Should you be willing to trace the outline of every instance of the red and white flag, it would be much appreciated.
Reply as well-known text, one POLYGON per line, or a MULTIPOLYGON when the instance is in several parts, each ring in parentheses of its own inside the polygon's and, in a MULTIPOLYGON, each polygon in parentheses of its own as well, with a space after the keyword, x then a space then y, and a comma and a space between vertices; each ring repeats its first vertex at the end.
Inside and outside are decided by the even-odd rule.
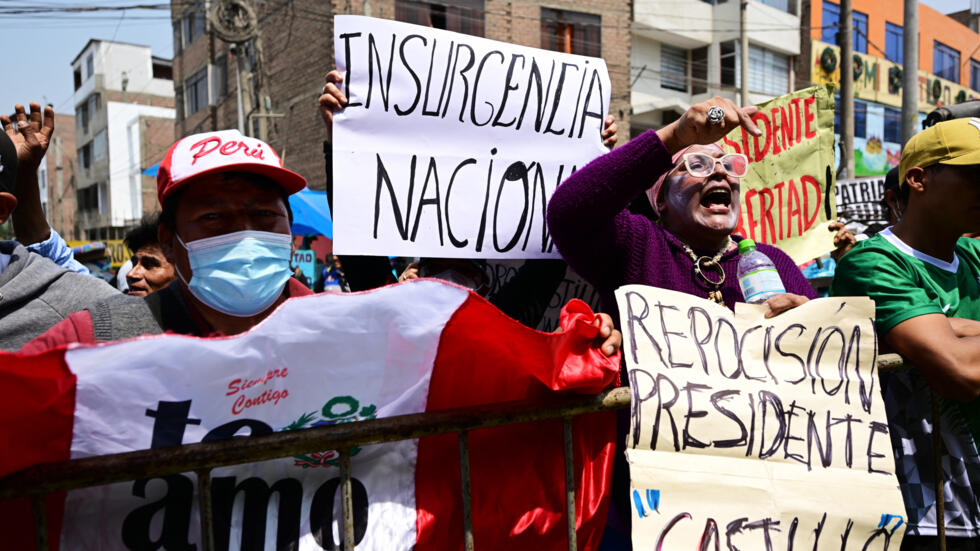
MULTIPOLYGON (((606 358, 589 345, 597 333, 592 312, 582 302, 572 302, 563 314, 563 334, 544 334, 523 327, 471 292, 432 280, 421 280, 359 294, 314 296, 290 300, 248 333, 229 338, 202 339, 173 335, 146 337, 100 346, 80 346, 36 356, 0 355, 0 476, 33 464, 429 411, 541 397, 560 390, 595 394, 617 380, 620 357, 606 358)), ((355 534, 358 549, 462 550, 463 528, 457 437, 453 434, 354 449, 351 460, 355 534)), ((556 420, 474 431, 469 435, 474 541, 483 549, 566 549, 562 422, 556 420)), ((327 451, 213 470, 212 481, 216 549, 340 549, 339 469, 336 451, 327 451)), ((48 499, 50 539, 64 549, 200 549, 195 474, 188 473, 71 491, 48 499)), ((613 458, 615 417, 609 412, 576 417, 573 425, 579 549, 595 549, 605 524, 613 458)), ((27 500, 0 502, 0 524, 9 549, 30 549, 34 542, 27 500)))

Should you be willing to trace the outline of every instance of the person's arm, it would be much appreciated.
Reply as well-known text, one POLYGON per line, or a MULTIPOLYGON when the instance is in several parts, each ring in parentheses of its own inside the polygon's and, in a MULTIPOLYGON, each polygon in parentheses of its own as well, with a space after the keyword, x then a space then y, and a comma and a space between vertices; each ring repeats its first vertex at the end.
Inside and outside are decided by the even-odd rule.
POLYGON ((75 343, 91 344, 95 342, 93 325, 91 315, 88 310, 80 310, 69 315, 40 335, 25 344, 18 352, 22 354, 38 354, 66 344, 75 343))
POLYGON ((945 397, 965 402, 972 400, 980 396, 980 336, 958 336, 950 320, 940 312, 913 317, 897 324, 883 338, 892 349, 917 368, 934 391, 945 397))
POLYGON ((574 173, 556 189, 548 205, 548 226, 557 247, 572 268, 592 283, 601 287, 612 287, 618 284, 616 277, 625 274, 636 231, 650 222, 646 218, 630 214, 625 210, 633 199, 652 185, 656 178, 672 168, 671 155, 689 145, 714 143, 740 124, 755 136, 760 133, 749 117, 755 110, 754 106, 740 109, 729 100, 717 97, 692 107, 679 119, 658 131, 647 131, 623 146, 594 160, 574 173), (707 111, 714 106, 722 107, 726 115, 720 125, 707 123, 707 111))
POLYGON ((980 321, 961 318, 947 318, 954 333, 958 337, 967 337, 980 336, 980 321))

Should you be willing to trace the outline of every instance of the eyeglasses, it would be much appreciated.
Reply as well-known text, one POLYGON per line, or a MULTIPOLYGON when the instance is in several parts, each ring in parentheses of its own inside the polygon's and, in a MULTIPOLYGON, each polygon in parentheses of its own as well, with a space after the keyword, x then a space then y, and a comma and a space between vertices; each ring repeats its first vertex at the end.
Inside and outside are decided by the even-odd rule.
POLYGON ((745 154, 735 153, 727 154, 719 158, 703 153, 687 153, 683 155, 684 163, 688 173, 692 176, 697 177, 706 177, 710 175, 714 172, 716 163, 721 163, 724 170, 728 175, 741 178, 747 174, 748 164, 748 159, 745 154))

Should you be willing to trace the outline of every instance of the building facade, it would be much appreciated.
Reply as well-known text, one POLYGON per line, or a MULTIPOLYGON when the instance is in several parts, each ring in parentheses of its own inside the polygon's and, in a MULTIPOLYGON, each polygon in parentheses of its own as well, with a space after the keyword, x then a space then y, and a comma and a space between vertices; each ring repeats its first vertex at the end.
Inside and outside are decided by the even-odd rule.
POLYGON ((38 180, 42 205, 48 222, 66 240, 81 240, 82 234, 76 214, 77 209, 76 186, 74 171, 76 159, 75 134, 75 119, 73 115, 63 114, 55 114, 55 131, 48 148, 47 152, 38 169, 38 180))
MULTIPOLYGON (((903 0, 853 0, 854 93, 855 99, 854 142, 855 176, 872 176, 884 174, 892 167, 897 165, 900 158, 903 50, 903 0)), ((920 2, 919 7, 918 104, 919 118, 938 107, 980 98, 980 36, 977 32, 977 13, 963 12, 947 16, 920 2)), ((803 0, 803 15, 812 31, 803 34, 797 68, 801 80, 817 83, 840 83, 840 51, 837 45, 840 16, 840 4, 823 0, 803 0)))
POLYGON ((621 139, 629 138, 630 105, 629 100, 630 2, 626 0, 561 0, 546 2, 527 0, 445 0, 434 2, 407 0, 344 1, 286 0, 248 1, 256 13, 258 36, 238 47, 218 38, 207 16, 217 0, 206 0, 191 5, 172 3, 174 38, 174 82, 177 100, 176 134, 180 137, 199 132, 242 127, 245 133, 267 141, 281 156, 286 166, 306 177, 312 188, 322 189, 326 178, 321 144, 326 134, 315 103, 321 92, 325 74, 334 67, 333 36, 333 15, 359 14, 426 25, 512 43, 605 58, 612 84, 610 112, 618 118, 621 139), (238 110, 240 82, 242 110, 238 110))
MULTIPOLYGON (((740 103, 741 80, 740 5, 739 0, 634 0, 633 8, 631 71, 632 135, 651 128, 658 128, 675 120, 692 105, 719 95, 740 103)), ((794 74, 794 59, 800 52, 800 8, 796 0, 749 0, 745 14, 749 40, 749 98, 752 103, 758 103, 786 93, 802 86, 794 74)))
POLYGON ((73 61, 75 120, 75 171, 77 212, 75 221, 81 232, 80 238, 91 240, 119 239, 147 213, 157 210, 155 179, 142 172, 161 160, 173 141, 174 95, 171 61, 152 56, 150 47, 91 39, 73 61))

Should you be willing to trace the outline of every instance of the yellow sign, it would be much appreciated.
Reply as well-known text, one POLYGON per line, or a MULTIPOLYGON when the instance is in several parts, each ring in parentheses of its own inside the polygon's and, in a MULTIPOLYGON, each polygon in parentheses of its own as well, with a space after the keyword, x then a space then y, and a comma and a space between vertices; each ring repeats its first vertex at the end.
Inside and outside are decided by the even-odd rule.
POLYGON ((737 303, 735 312, 708 300, 668 290, 632 285, 616 290, 632 397, 631 425, 626 444, 629 465, 633 548, 638 549, 801 549, 821 551, 848 549, 899 549, 905 528, 905 510, 896 475, 888 424, 877 375, 873 301, 863 296, 816 299, 772 319, 764 318, 765 306, 737 303))
POLYGON ((760 104, 752 119, 763 133, 755 138, 739 127, 721 140, 724 150, 746 154, 749 160, 749 173, 741 180, 741 205, 739 222, 735 232, 758 242, 777 246, 799 264, 817 257, 833 249, 833 236, 827 226, 837 218, 834 196, 834 103, 829 86, 810 87, 760 104))
POLYGON ((75 247, 93 243, 101 243, 105 245, 106 249, 106 256, 110 258, 110 264, 113 269, 118 269, 131 257, 131 253, 125 245, 123 240, 104 240, 102 241, 67 241, 68 247, 75 247))
MULTIPOLYGON (((854 97, 900 108, 902 101, 902 66, 882 58, 860 53, 854 53, 854 97)), ((922 71, 918 71, 918 111, 927 113, 939 107, 976 99, 980 99, 980 93, 955 83, 922 71)), ((840 78, 840 48, 814 39, 811 46, 811 80, 816 84, 833 84, 839 86, 840 78)))

